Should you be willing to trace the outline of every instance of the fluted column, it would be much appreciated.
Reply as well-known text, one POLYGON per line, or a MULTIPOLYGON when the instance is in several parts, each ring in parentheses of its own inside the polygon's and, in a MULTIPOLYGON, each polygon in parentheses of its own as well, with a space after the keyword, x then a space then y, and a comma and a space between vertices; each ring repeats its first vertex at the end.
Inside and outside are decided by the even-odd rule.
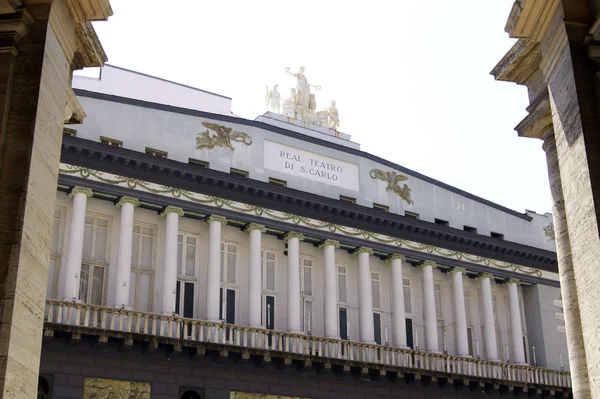
POLYGON ((249 265, 249 296, 248 300, 249 312, 249 325, 252 327, 261 327, 261 293, 262 267, 261 263, 262 235, 266 230, 265 226, 259 224, 251 223, 246 227, 245 231, 249 233, 250 238, 249 265))
POLYGON ((134 208, 140 205, 139 200, 134 198, 124 196, 118 201, 116 205, 121 208, 119 243, 117 259, 116 284, 115 293, 115 307, 121 307, 126 308, 134 305, 128 303, 129 299, 131 272, 132 246, 134 214, 134 208))
POLYGON ((402 263, 406 261, 405 255, 393 254, 386 260, 391 263, 392 271, 392 289, 393 311, 393 326, 394 332, 393 336, 394 340, 393 342, 395 347, 407 347, 407 340, 405 314, 405 309, 403 287, 403 267, 402 263))
POLYGON ((454 309, 455 330, 457 347, 457 354, 460 356, 469 356, 468 344, 467 319, 465 304, 463 281, 463 274, 466 273, 465 269, 458 267, 454 267, 449 273, 452 277, 453 281, 454 309))
POLYGON ((288 246, 287 250, 288 254, 288 284, 287 288, 288 292, 288 331, 301 334, 304 332, 301 329, 301 317, 300 304, 301 300, 300 287, 300 274, 299 251, 299 242, 305 238, 301 233, 293 232, 289 232, 283 237, 287 242, 288 246))
POLYGON ((484 347, 487 360, 495 361, 499 361, 497 346, 496 331, 495 321, 493 307, 493 301, 491 287, 491 280, 494 276, 489 273, 483 273, 476 278, 480 281, 482 299, 482 303, 484 331, 484 347))
POLYGON ((68 195, 73 199, 72 215, 66 266, 64 275, 63 294, 63 298, 70 301, 79 299, 79 291, 84 234, 87 199, 93 195, 92 190, 82 187, 74 187, 68 195))
POLYGON ((424 293, 423 297, 424 305, 425 335, 425 339, 426 349, 431 352, 439 352, 437 324, 437 318, 435 304, 434 282, 433 275, 433 269, 437 267, 436 263, 432 261, 425 261, 419 266, 422 270, 423 275, 424 293))
POLYGON ((370 271, 370 256, 374 253, 371 248, 361 247, 355 252, 359 259, 359 325, 360 341, 367 343, 375 343, 374 338, 373 305, 372 301, 372 285, 370 271))
POLYGON ((221 304, 220 302, 221 264, 221 240, 222 226, 227 224, 227 220, 224 216, 212 215, 205 219, 209 227, 209 245, 208 264, 207 277, 206 300, 206 317, 208 321, 215 322, 219 321, 219 316, 221 304))
POLYGON ((326 240, 319 246, 324 249, 325 266, 324 264, 325 306, 324 318, 325 326, 325 336, 329 338, 340 338, 339 333, 339 326, 337 322, 338 317, 337 306, 338 295, 337 278, 335 255, 335 251, 340 245, 338 241, 332 240, 326 240))
POLYGON ((522 338, 522 327, 520 306, 519 303, 518 290, 517 286, 520 282, 518 279, 512 278, 505 282, 508 290, 509 307, 511 324, 511 335, 512 341, 514 362, 517 364, 525 364, 525 355, 522 338))
POLYGON ((161 215, 166 216, 165 243, 162 286, 162 313, 170 315, 175 311, 175 304, 177 276, 178 242, 178 231, 179 217, 184 216, 184 211, 177 207, 167 206, 161 215))

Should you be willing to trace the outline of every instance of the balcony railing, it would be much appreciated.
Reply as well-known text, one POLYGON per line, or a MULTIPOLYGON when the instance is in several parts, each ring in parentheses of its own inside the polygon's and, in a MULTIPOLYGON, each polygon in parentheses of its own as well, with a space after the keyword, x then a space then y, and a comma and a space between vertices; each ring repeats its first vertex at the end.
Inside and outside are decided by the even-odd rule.
POLYGON ((346 361, 354 365, 360 364, 363 368, 384 368, 398 367, 410 372, 419 373, 423 371, 453 375, 472 377, 500 384, 512 384, 524 386, 544 386, 549 388, 568 389, 572 386, 569 372, 525 365, 521 365, 419 351, 388 346, 327 338, 218 322, 213 322, 121 309, 54 300, 46 300, 45 321, 49 327, 53 324, 76 327, 104 332, 110 337, 111 333, 141 334, 152 337, 159 337, 181 340, 183 346, 197 344, 215 344, 237 348, 242 352, 259 350, 265 353, 277 353, 290 356, 322 359, 324 363, 333 360, 346 361))

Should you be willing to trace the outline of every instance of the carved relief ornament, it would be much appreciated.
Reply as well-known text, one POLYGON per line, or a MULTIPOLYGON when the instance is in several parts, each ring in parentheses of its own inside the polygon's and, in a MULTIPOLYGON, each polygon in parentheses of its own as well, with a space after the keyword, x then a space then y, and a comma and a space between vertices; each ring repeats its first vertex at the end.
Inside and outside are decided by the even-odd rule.
POLYGON ((202 125, 207 128, 207 130, 198 134, 196 138, 196 149, 211 149, 215 147, 225 147, 230 149, 233 151, 235 150, 231 142, 240 142, 246 145, 252 145, 252 138, 246 133, 238 131, 233 131, 233 128, 220 125, 214 123, 202 122, 202 125), (211 135, 210 131, 212 131, 216 134, 211 135))
POLYGON ((399 183, 406 180, 409 179, 405 176, 398 174, 394 171, 384 171, 377 169, 373 169, 368 173, 372 179, 378 179, 383 181, 387 183, 386 191, 393 191, 409 204, 411 205, 415 203, 411 200, 411 190, 406 183, 401 187, 399 183))
POLYGON ((85 378, 84 385, 83 399, 110 398, 146 399, 150 399, 151 385, 150 383, 115 380, 96 378, 85 378))

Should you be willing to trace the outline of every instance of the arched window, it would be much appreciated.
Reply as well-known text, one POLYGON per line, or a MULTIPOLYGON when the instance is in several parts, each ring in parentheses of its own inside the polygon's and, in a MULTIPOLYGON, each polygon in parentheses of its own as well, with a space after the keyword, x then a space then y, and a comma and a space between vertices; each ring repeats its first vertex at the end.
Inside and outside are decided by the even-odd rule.
POLYGON ((181 395, 180 399, 202 399, 202 396, 194 390, 190 389, 186 389, 181 395))
POLYGON ((37 399, 49 399, 51 398, 50 393, 50 384, 46 378, 40 376, 38 380, 38 382, 37 399))

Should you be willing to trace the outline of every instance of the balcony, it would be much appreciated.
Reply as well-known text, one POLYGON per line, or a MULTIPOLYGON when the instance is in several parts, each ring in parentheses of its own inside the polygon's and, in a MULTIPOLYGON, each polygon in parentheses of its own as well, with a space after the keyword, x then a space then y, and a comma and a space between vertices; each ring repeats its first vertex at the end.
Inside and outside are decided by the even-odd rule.
POLYGON ((564 371, 441 354, 364 343, 347 340, 340 340, 239 325, 211 322, 130 310, 88 305, 55 300, 46 300, 44 336, 51 339, 55 331, 71 333, 71 341, 78 341, 82 335, 97 336, 99 346, 107 342, 109 338, 123 340, 123 347, 133 346, 133 341, 147 342, 149 351, 157 349, 159 344, 172 346, 172 353, 181 353, 184 347, 194 349, 196 354, 201 356, 209 352, 222 356, 240 356, 243 361, 253 357, 265 362, 280 361, 284 364, 300 364, 305 367, 318 367, 362 374, 368 376, 375 374, 392 378, 403 378, 408 381, 421 380, 425 383, 451 384, 478 389, 523 392, 533 395, 540 393, 568 397, 571 393, 570 373, 564 371))

